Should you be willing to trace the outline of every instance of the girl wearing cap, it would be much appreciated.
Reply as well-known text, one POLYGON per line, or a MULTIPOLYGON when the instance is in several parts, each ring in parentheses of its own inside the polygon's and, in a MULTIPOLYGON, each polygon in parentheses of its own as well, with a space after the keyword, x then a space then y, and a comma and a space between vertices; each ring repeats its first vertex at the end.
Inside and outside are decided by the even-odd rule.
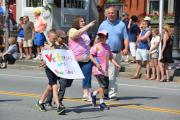
POLYGON ((22 59, 23 55, 23 47, 24 33, 24 24, 23 17, 20 17, 19 20, 18 31, 18 35, 17 40, 20 53, 20 59, 22 59))
POLYGON ((101 110, 108 109, 110 108, 104 103, 104 90, 108 88, 109 84, 108 71, 109 61, 110 61, 118 68, 120 68, 120 66, 113 58, 112 51, 111 53, 110 47, 107 43, 106 45, 106 41, 108 37, 108 35, 107 31, 99 31, 97 35, 98 43, 93 46, 90 51, 90 58, 94 65, 92 70, 93 74, 96 78, 99 84, 99 88, 93 92, 91 93, 92 101, 93 105, 96 106, 96 95, 99 94, 100 96, 100 104, 99 106, 101 110))
POLYGON ((73 52, 76 59, 77 60, 80 67, 85 77, 82 82, 83 94, 83 99, 81 100, 89 100, 89 93, 91 86, 91 78, 92 68, 92 64, 89 58, 90 52, 90 45, 91 41, 86 31, 95 25, 95 21, 93 21, 86 25, 85 24, 84 18, 80 16, 77 16, 73 21, 72 27, 69 31, 69 36, 68 40, 69 48, 73 52))
POLYGON ((38 9, 37 8, 34 12, 35 20, 35 26, 34 24, 35 29, 34 42, 34 44, 37 48, 37 56, 41 51, 41 49, 44 45, 45 40, 46 40, 45 36, 43 32, 45 31, 47 25, 46 21, 42 18, 41 13, 42 12, 38 9))

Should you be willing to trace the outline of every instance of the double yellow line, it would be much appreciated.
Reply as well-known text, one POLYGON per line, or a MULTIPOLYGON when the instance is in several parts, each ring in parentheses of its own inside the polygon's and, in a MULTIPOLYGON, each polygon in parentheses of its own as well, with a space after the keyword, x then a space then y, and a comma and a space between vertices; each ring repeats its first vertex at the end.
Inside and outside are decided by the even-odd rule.
MULTIPOLYGON (((125 108, 131 109, 144 110, 149 111, 160 112, 167 113, 176 114, 180 115, 180 110, 172 109, 159 108, 155 107, 145 106, 132 105, 120 104, 119 102, 115 102, 111 101, 106 103, 108 104, 108 105, 112 107, 116 107, 125 108)), ((11 95, 16 96, 31 97, 36 98, 40 97, 40 95, 32 93, 23 93, 8 91, 0 91, 0 94, 3 95, 11 95)), ((65 101, 72 102, 87 103, 87 102, 80 100, 82 99, 76 98, 65 98, 65 101)))

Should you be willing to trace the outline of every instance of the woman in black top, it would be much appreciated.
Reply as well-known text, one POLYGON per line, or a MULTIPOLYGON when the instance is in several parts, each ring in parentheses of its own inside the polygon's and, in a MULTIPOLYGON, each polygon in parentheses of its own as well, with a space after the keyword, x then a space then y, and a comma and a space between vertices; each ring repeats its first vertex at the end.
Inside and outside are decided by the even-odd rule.
POLYGON ((169 31, 168 31, 170 28, 166 23, 163 27, 163 32, 162 45, 161 54, 160 63, 161 79, 160 81, 163 82, 169 82, 169 76, 168 67, 168 63, 173 63, 172 52, 172 48, 173 40, 171 36, 169 31), (164 79, 165 75, 166 73, 166 79, 164 79), (164 72, 165 70, 165 74, 164 72))

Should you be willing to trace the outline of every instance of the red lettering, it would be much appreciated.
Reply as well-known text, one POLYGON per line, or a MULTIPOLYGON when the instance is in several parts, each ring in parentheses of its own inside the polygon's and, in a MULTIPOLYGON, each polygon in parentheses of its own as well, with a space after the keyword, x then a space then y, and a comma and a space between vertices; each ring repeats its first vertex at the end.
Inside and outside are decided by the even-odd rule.
POLYGON ((49 61, 50 63, 52 60, 52 55, 51 53, 49 57, 47 54, 45 55, 46 57, 49 61))

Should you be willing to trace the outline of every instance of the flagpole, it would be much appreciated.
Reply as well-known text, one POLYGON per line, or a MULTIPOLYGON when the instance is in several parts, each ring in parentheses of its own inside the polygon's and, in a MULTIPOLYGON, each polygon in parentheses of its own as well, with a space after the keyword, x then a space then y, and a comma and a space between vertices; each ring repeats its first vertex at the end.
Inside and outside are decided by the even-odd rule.
POLYGON ((159 50, 159 60, 161 56, 162 39, 162 35, 163 21, 163 14, 164 4, 164 0, 160 0, 159 3, 159 9, 160 7, 159 12, 159 27, 160 41, 161 39, 159 50))

